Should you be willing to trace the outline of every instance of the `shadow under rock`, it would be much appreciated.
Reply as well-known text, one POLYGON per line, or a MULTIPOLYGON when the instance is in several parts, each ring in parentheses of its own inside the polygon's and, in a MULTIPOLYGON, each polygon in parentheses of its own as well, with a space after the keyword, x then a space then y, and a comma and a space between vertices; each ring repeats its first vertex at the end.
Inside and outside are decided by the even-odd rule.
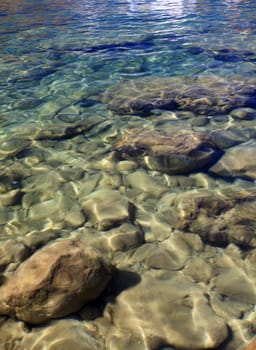
POLYGON ((109 296, 116 298, 121 292, 125 290, 135 286, 136 285, 141 281, 141 277, 136 273, 132 271, 124 270, 116 270, 113 275, 112 279, 109 285, 108 292, 109 296))
POLYGON ((131 271, 115 269, 112 276, 111 280, 108 285, 106 289, 99 298, 85 305, 79 312, 75 314, 69 315, 69 317, 77 319, 81 319, 89 321, 90 320, 94 320, 97 318, 102 316, 106 307, 107 303, 114 303, 116 298, 121 292, 138 284, 141 280, 140 276, 136 273, 131 271))

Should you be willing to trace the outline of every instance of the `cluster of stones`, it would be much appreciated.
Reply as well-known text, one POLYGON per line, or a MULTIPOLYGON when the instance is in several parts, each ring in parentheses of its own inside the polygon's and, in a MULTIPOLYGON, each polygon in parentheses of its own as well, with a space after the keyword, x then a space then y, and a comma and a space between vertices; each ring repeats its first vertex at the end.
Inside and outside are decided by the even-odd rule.
MULTIPOLYGON (((0 156, 3 163, 0 170, 0 222, 3 239, 0 246, 0 348, 10 343, 13 349, 29 350, 45 344, 49 350, 73 349, 84 350, 202 349, 242 350, 254 335, 256 292, 255 288, 256 230, 256 191, 253 182, 256 178, 254 152, 253 129, 246 124, 246 129, 214 131, 182 129, 166 130, 158 124, 160 116, 146 124, 144 118, 128 116, 137 127, 127 127, 127 119, 86 118, 76 123, 57 123, 44 129, 16 130, 15 137, 8 137, 1 143, 0 156), (234 180, 232 187, 226 178, 234 180)), ((251 106, 232 109, 230 115, 241 128, 241 122, 251 123, 255 115, 251 106)), ((247 91, 242 83, 235 80, 226 89, 232 95, 231 86, 234 82, 240 96, 252 97, 252 80, 247 82, 247 91)), ((207 79, 213 86, 218 85, 216 79, 203 77, 194 81, 201 82, 203 93, 207 79)), ((194 111, 201 109, 201 102, 196 101, 194 111)), ((190 89, 192 79, 188 79, 188 92, 193 93, 190 89)), ((223 88, 224 81, 220 78, 219 89, 223 88)), ((255 340, 247 349, 254 349, 255 340)))
POLYGON ((145 116, 149 114, 155 109, 178 110, 186 110, 201 114, 214 115, 220 113, 226 113, 232 110, 234 106, 239 107, 256 107, 255 78, 244 79, 243 77, 234 77, 222 78, 214 76, 197 76, 195 77, 180 77, 144 79, 137 80, 123 81, 106 91, 102 98, 104 102, 108 103, 109 109, 120 114, 133 114, 145 116))

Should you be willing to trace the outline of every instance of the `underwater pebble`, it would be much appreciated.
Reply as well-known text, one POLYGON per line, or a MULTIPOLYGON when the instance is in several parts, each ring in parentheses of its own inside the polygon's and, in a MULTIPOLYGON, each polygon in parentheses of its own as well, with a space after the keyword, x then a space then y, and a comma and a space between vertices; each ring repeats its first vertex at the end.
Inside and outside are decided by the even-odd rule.
POLYGON ((252 120, 256 118, 256 110, 252 108, 236 108, 231 111, 230 114, 233 118, 240 120, 252 120))
POLYGON ((101 189, 90 194, 87 198, 87 200, 83 201, 81 205, 85 212, 89 217, 90 223, 95 226, 100 230, 106 230, 111 228, 125 221, 128 221, 130 217, 131 205, 128 200, 117 191, 110 190, 106 189, 101 189))

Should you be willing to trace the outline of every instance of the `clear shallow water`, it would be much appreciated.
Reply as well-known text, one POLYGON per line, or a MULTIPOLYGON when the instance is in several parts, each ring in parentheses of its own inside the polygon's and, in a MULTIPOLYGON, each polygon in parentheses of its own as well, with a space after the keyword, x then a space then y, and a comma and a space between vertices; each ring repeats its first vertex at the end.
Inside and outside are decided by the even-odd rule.
MULTIPOLYGON (((192 77, 213 75, 228 82, 245 82, 255 76, 256 64, 256 10, 254 1, 157 0, 153 1, 38 1, 2 1, 0 5, 0 219, 1 250, 7 243, 6 256, 0 261, 1 269, 7 276, 23 258, 21 243, 29 248, 31 253, 55 238, 72 237, 95 246, 119 269, 132 271, 142 283, 122 294, 120 290, 137 283, 126 282, 127 275, 121 273, 112 286, 117 301, 113 311, 114 322, 107 328, 95 317, 95 327, 100 329, 96 339, 104 339, 106 350, 178 349, 190 347, 192 341, 196 350, 215 348, 219 350, 239 350, 254 336, 256 327, 254 306, 256 302, 255 282, 255 149, 255 101, 250 102, 251 111, 237 111, 236 98, 231 108, 236 111, 217 114, 158 109, 147 115, 118 113, 110 108, 101 95, 121 81, 120 91, 133 80, 142 86, 146 95, 148 82, 162 78, 173 88, 173 77, 190 85, 192 77), (113 146, 126 128, 135 126, 177 133, 181 130, 209 132, 223 149, 223 156, 228 155, 225 165, 208 172, 199 170, 187 175, 169 175, 147 169, 133 161, 121 161, 112 156, 113 146), (143 340, 136 336, 129 344, 127 328, 136 334, 137 328, 142 330, 143 340), (144 294, 153 305, 149 314, 145 313, 144 294), (171 307, 176 299, 181 309, 181 317, 171 307), (155 337, 161 333, 164 340, 150 342, 152 329, 155 337), (170 288, 174 297, 170 303, 166 291, 170 288), (185 321, 187 333, 182 335, 185 321), (165 312, 163 303, 170 306, 165 312), (212 338, 214 343, 203 343, 212 338), (229 241, 225 241, 226 228, 229 241), (217 323, 217 330, 210 328, 217 323), (143 346, 134 347, 134 342, 143 346), (188 298, 186 289, 191 290, 188 298)), ((29 350, 38 337, 46 340, 46 349, 51 350, 56 338, 65 344, 67 340, 60 330, 71 322, 68 318, 61 323, 32 330, 19 345, 22 350, 29 350)), ((79 329, 68 335, 83 349, 80 321, 72 326, 79 329)), ((3 331, 7 339, 21 339, 16 323, 11 324, 10 333, 3 331)), ((75 319, 88 321, 87 313, 102 314, 102 303, 97 310, 83 310, 75 319)), ((105 321, 111 318, 106 310, 105 321)))
POLYGON ((256 27, 255 22, 255 7, 252 1, 218 1, 203 3, 192 1, 129 1, 99 2, 71 1, 52 2, 22 1, 15 2, 1 1, 0 43, 1 55, 1 114, 13 110, 18 114, 11 119, 28 118, 36 121, 41 115, 33 116, 33 107, 49 100, 58 100, 60 95, 77 94, 82 90, 87 94, 99 92, 120 79, 147 76, 166 76, 206 74, 232 75, 239 74, 249 76, 255 73, 255 62, 244 57, 227 60, 215 59, 212 52, 217 49, 255 50, 256 27), (20 100, 30 97, 31 103, 25 112, 16 107, 20 100))

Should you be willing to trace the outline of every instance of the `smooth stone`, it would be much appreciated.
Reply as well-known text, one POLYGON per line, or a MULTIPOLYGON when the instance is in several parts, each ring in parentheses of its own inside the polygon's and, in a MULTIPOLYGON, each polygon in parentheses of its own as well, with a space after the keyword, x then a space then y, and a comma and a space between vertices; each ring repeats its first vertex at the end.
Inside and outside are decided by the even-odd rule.
POLYGON ((66 224, 70 227, 75 228, 77 228, 81 226, 85 223, 86 219, 84 214, 80 206, 76 203, 74 203, 74 205, 69 209, 67 214, 66 214, 64 219, 66 224))
POLYGON ((36 324, 43 323, 53 318, 58 318, 68 315, 73 312, 77 311, 86 303, 97 298, 105 288, 111 277, 111 268, 107 265, 93 248, 85 247, 78 242, 67 239, 53 242, 45 246, 36 252, 30 257, 20 264, 14 274, 7 278, 7 280, 0 288, 0 314, 12 316, 29 323, 36 324))
POLYGON ((77 168, 65 169, 65 167, 62 171, 62 169, 59 170, 60 176, 64 178, 65 180, 70 181, 77 181, 82 179, 85 174, 85 171, 81 168, 79 168, 75 167, 77 168))
POLYGON ((89 195, 96 190, 97 187, 99 183, 102 178, 102 174, 96 173, 89 173, 91 174, 87 174, 80 180, 75 182, 76 191, 80 202, 84 201, 87 197, 89 195))
POLYGON ((138 170, 134 172, 125 176, 125 184, 126 184, 131 187, 139 190, 142 192, 150 193, 151 194, 155 197, 160 197, 166 190, 167 192, 167 187, 163 186, 160 182, 155 180, 154 177, 151 176, 144 171, 138 170))
POLYGON ((35 201, 35 203, 32 200, 28 205, 27 210, 31 205, 42 201, 54 198, 56 194, 59 190, 61 185, 66 181, 61 175, 58 171, 54 170, 49 166, 46 163, 45 166, 41 166, 33 168, 33 175, 25 178, 22 183, 22 189, 25 194, 23 198, 23 207, 25 204, 25 199, 27 194, 29 194, 33 197, 37 192, 39 197, 35 201))
POLYGON ((230 113, 231 116, 236 119, 241 120, 252 120, 256 118, 256 110, 248 107, 249 108, 239 108, 233 109, 230 113))
POLYGON ((199 282, 209 283, 214 273, 213 274, 213 269, 211 265, 207 262, 207 260, 199 256, 193 256, 186 265, 183 271, 185 275, 187 275, 191 277, 194 281, 199 282))
POLYGON ((0 270, 2 270, 7 267, 8 264, 13 263, 20 263, 27 258, 30 252, 29 248, 27 247, 23 244, 12 239, 7 239, 9 240, 1 241, 0 244, 0 270))
POLYGON ((21 343, 21 350, 42 350, 43 348, 49 350, 88 350, 104 350, 105 348, 103 342, 98 334, 97 335, 96 327, 88 323, 72 319, 62 319, 64 320, 52 321, 44 327, 39 327, 32 329, 32 331, 24 337, 21 343))
POLYGON ((224 295, 221 295, 217 293, 211 292, 210 295, 210 300, 211 306, 214 312, 220 317, 227 322, 230 322, 231 319, 241 319, 245 313, 249 311, 250 307, 247 303, 243 303, 238 300, 232 300, 228 298, 224 295))
POLYGON ((121 223, 129 220, 131 216, 131 203, 123 196, 119 192, 114 190, 104 189, 100 189, 100 190, 93 192, 89 195, 86 200, 81 203, 82 207, 89 218, 91 224, 96 227, 100 230, 107 230, 113 228, 121 223))
POLYGON ((178 111, 175 113, 178 119, 183 120, 194 119, 196 117, 194 113, 190 111, 178 111))
POLYGON ((191 125, 194 127, 198 127, 207 125, 209 122, 209 118, 206 116, 199 116, 195 117, 195 118, 191 120, 191 125))
POLYGON ((109 232, 108 233, 108 238, 110 247, 112 251, 127 251, 130 249, 136 248, 140 246, 144 241, 144 235, 142 231, 138 228, 137 227, 130 224, 124 223, 118 228, 114 229, 109 232))
POLYGON ((60 111, 62 106, 58 103, 55 101, 48 101, 46 102, 41 104, 38 109, 38 114, 43 117, 51 117, 55 115, 56 114, 60 111))
POLYGON ((45 220, 49 220, 54 223, 61 222, 65 223, 68 227, 80 227, 86 220, 85 216, 79 203, 75 200, 58 191, 53 199, 46 200, 33 205, 29 209, 28 218, 33 222, 37 222, 39 223, 45 220))
POLYGON ((245 135, 241 135, 238 133, 233 132, 228 130, 222 130, 224 131, 212 132, 211 134, 211 138, 216 145, 220 148, 222 149, 226 149, 230 147, 234 146, 242 142, 246 141, 246 139, 245 135))
POLYGON ((14 190, 13 190, 3 194, 0 194, 0 206, 11 206, 20 203, 18 203, 21 197, 21 191, 17 189, 16 189, 14 190))
POLYGON ((168 223, 162 221, 157 215, 151 215, 150 224, 150 228, 155 240, 156 241, 160 242, 168 238, 169 238, 170 235, 172 231, 172 229, 168 223))
POLYGON ((243 303, 252 304, 256 304, 256 296, 255 279, 250 279, 246 276, 244 272, 234 268, 232 269, 227 268, 220 274, 216 277, 215 282, 216 289, 218 293, 227 297, 231 300, 243 303))
POLYGON ((8 189, 9 190, 22 188, 22 183, 20 182, 29 177, 32 175, 32 170, 27 167, 27 166, 23 164, 18 160, 15 161, 8 165, 8 167, 5 166, 5 170, 1 171, 0 177, 1 181, 5 184, 8 189))
MULTIPOLYGON (((165 237, 162 241, 156 240, 147 244, 145 244, 138 248, 134 253, 131 260, 136 263, 140 262, 139 263, 154 269, 159 269, 171 271, 181 270, 188 275, 186 272, 191 261, 193 252, 201 253, 203 250, 203 244, 199 236, 194 234, 173 233, 169 233, 168 237, 165 237)), ((193 279, 193 272, 191 276, 193 279)), ((203 271, 200 272, 203 274, 203 271)))
POLYGON ((0 151, 0 160, 3 160, 7 158, 7 157, 14 156, 21 152, 22 151, 30 145, 30 141, 26 139, 22 138, 16 138, 9 138, 1 142, 0 151))
POLYGON ((134 128, 125 131, 118 143, 114 146, 114 150, 118 159, 131 159, 136 161, 147 169, 154 170, 169 174, 185 174, 205 168, 209 166, 218 159, 221 153, 218 147, 212 141, 207 134, 199 133, 195 133, 191 131, 179 131, 174 134, 169 134, 161 130, 152 130, 148 128, 134 128))
MULTIPOLYGON (((121 334, 131 334, 144 344, 144 348, 153 349, 157 349, 169 345, 179 349, 189 349, 193 350, 217 348, 228 336, 228 329, 224 321, 213 312, 204 294, 204 290, 198 285, 192 282, 190 278, 180 275, 168 275, 161 273, 156 275, 154 272, 147 272, 143 277, 140 283, 123 291, 117 296, 114 304, 108 306, 105 311, 105 317, 114 320, 117 337, 121 334)), ((115 329, 107 337, 107 343, 113 338, 115 329)), ((134 349, 131 347, 125 347, 125 349, 134 349)))
POLYGON ((34 230, 32 231, 30 230, 27 235, 18 238, 20 242, 26 246, 31 250, 34 251, 40 248, 45 245, 51 241, 55 240, 58 238, 66 238, 65 232, 59 231, 50 230, 46 231, 38 231, 34 230))
POLYGON ((32 205, 29 210, 29 218, 33 220, 41 220, 45 218, 51 218, 55 220, 53 221, 58 221, 63 220, 66 213, 64 199, 64 197, 60 192, 56 194, 55 198, 43 201, 40 203, 32 205))
POLYGON ((137 163, 132 161, 123 160, 123 161, 118 162, 117 166, 117 170, 124 174, 127 174, 136 170, 137 166, 137 163))
POLYGON ((0 225, 5 225, 7 222, 13 218, 13 211, 10 210, 10 208, 3 207, 2 209, 0 206, 0 225))
POLYGON ((256 149, 256 141, 251 141, 228 149, 218 162, 211 167, 209 171, 219 176, 226 177, 239 177, 252 180, 256 180, 256 159, 255 155, 256 149))

